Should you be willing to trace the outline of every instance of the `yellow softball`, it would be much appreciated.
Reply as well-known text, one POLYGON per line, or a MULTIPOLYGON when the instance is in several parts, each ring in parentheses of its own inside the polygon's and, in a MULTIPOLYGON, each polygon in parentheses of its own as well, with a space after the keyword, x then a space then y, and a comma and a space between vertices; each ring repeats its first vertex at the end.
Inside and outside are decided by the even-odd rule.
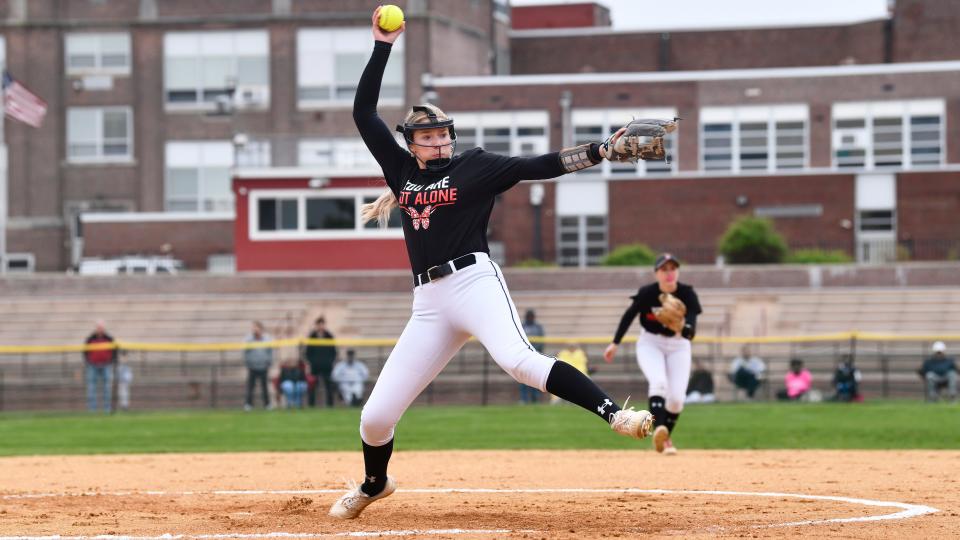
POLYGON ((380 10, 378 24, 380 28, 387 32, 392 32, 398 29, 404 21, 403 11, 397 5, 385 5, 380 10))

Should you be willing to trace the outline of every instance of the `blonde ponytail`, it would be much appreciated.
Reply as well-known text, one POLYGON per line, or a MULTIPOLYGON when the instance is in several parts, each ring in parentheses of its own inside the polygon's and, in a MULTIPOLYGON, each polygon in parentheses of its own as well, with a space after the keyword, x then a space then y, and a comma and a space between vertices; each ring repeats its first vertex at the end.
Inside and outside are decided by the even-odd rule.
POLYGON ((389 220, 390 214, 393 208, 398 207, 398 202, 395 196, 391 190, 386 189, 375 201, 362 205, 360 209, 361 213, 361 219, 364 224, 375 219, 376 219, 380 228, 386 228, 389 220))

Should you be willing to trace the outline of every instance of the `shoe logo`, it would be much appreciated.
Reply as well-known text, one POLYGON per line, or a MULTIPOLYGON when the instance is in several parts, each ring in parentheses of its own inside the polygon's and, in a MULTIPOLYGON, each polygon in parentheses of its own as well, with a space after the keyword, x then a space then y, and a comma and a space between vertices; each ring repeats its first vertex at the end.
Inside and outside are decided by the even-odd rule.
POLYGON ((375 476, 366 476, 366 482, 369 483, 375 483, 377 477, 375 476))
POLYGON ((600 415, 604 415, 606 407, 614 405, 613 404, 613 402, 608 399, 604 399, 604 403, 597 407, 597 409, 600 415))

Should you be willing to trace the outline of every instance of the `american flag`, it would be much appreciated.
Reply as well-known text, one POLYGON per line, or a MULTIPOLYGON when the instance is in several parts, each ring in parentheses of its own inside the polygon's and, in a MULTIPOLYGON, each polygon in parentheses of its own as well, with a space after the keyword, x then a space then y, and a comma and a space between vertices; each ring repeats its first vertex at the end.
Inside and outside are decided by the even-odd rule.
POLYGON ((47 104, 41 99, 15 80, 8 72, 4 70, 2 84, 5 115, 23 122, 35 128, 40 127, 47 110, 47 104))

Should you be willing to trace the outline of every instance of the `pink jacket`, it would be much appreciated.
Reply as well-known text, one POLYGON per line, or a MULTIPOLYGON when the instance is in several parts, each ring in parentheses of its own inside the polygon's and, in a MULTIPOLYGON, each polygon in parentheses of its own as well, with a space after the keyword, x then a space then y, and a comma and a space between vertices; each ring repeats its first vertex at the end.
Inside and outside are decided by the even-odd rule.
POLYGON ((785 383, 788 396, 792 398, 800 395, 806 392, 811 388, 812 382, 812 377, 810 373, 807 369, 803 369, 800 373, 795 373, 792 371, 788 371, 785 377, 785 383))

